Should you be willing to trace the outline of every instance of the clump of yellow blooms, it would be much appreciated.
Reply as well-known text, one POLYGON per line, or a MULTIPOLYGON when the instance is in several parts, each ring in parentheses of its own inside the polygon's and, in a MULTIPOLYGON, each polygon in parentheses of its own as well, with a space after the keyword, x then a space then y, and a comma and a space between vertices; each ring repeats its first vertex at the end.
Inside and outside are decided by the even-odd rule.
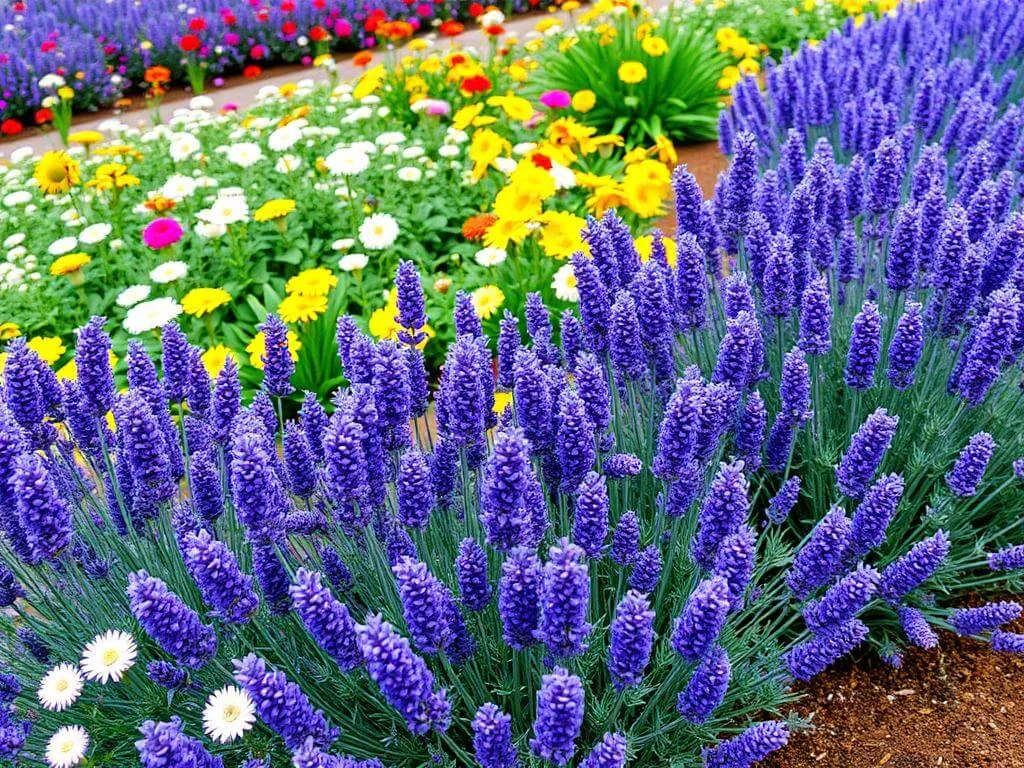
POLYGON ((219 288, 198 287, 190 290, 181 300, 182 309, 186 314, 197 317, 202 317, 211 313, 218 308, 228 303, 232 297, 226 290, 219 288))

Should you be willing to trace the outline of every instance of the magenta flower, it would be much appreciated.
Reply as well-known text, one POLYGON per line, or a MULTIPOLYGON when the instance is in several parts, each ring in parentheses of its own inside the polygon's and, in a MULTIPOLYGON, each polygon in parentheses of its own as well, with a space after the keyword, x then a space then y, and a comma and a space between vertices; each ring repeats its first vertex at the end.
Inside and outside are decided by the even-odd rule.
POLYGON ((571 96, 567 91, 561 90, 551 90, 541 94, 540 101, 542 104, 550 109, 567 109, 571 104, 571 96))
POLYGON ((162 217, 154 220, 145 227, 142 234, 143 241, 150 248, 154 250, 160 250, 168 247, 180 241, 183 235, 183 230, 181 226, 174 218, 162 217))

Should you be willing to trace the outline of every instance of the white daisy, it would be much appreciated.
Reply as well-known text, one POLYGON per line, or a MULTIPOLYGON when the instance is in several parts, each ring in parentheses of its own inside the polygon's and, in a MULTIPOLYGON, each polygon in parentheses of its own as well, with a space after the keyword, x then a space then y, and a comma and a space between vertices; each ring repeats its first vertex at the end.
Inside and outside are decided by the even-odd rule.
POLYGON ((579 302, 579 294, 576 278, 572 263, 565 263, 556 272, 552 280, 552 287, 557 298, 563 301, 572 302, 579 302))
POLYGON ((47 250, 51 255, 58 256, 72 252, 77 246, 78 242, 76 237, 72 236, 66 236, 58 239, 51 243, 47 250))
POLYGON ((200 221, 196 223, 194 230, 196 234, 205 239, 215 239, 221 237, 227 233, 227 227, 223 224, 200 221))
POLYGON ((4 196, 3 201, 3 205, 6 207, 14 207, 28 203, 32 200, 32 194, 26 190, 17 190, 4 196))
POLYGON ((138 284, 127 287, 119 293, 115 301, 118 306, 126 308, 133 306, 148 298, 151 292, 151 286, 138 284))
POLYGON ((302 130, 302 126, 295 122, 292 122, 278 128, 273 131, 268 137, 268 147, 275 152, 283 152, 289 149, 302 139, 303 135, 302 130))
POLYGON ((171 260, 163 263, 154 268, 149 275, 150 279, 155 283, 160 284, 165 284, 173 282, 186 276, 188 272, 188 266, 185 262, 177 260, 171 260))
POLYGON ((11 162, 17 164, 27 160, 34 156, 34 149, 30 146, 22 146, 17 148, 10 153, 10 158, 11 162))
POLYGON ((197 217, 211 224, 228 225, 248 220, 249 211, 247 201, 241 195, 224 195, 218 197, 211 207, 198 213, 197 217))
POLYGON ((170 144, 168 152, 172 160, 176 162, 180 162, 191 157, 201 149, 201 144, 199 139, 190 133, 184 132, 174 134, 170 140, 170 144))
POLYGON ((474 255, 476 262, 482 266, 491 267, 501 264, 507 257, 507 253, 505 249, 494 247, 486 247, 477 251, 474 255))
POLYGON ((394 145, 403 143, 406 139, 405 135, 403 133, 396 131, 388 131, 377 136, 375 140, 376 144, 380 146, 394 145))
POLYGON ((46 760, 52 768, 71 768, 80 764, 84 758, 89 744, 89 737, 85 729, 77 725, 63 726, 55 732, 48 742, 46 750, 46 760))
POLYGON ((259 162, 263 157, 262 151, 258 145, 252 142, 239 142, 228 147, 226 154, 227 159, 231 162, 243 168, 252 166, 259 162))
POLYGON ((338 263, 341 270, 348 272, 364 269, 367 266, 369 259, 368 255, 364 253, 351 253, 342 257, 338 263))
POLYGON ((421 169, 413 166, 406 166, 398 169, 397 174, 398 178, 402 181, 415 183, 422 179, 423 173, 421 169))
POLYGON ((324 159, 324 163, 330 172, 337 175, 349 176, 361 173, 369 167, 369 157, 365 152, 351 148, 343 147, 333 151, 324 159))
POLYGON ((203 95, 193 96, 189 103, 190 109, 197 110, 202 110, 211 109, 214 105, 213 99, 208 96, 203 95))
POLYGON ((341 238, 334 241, 331 246, 333 250, 338 251, 348 250, 355 244, 355 240, 352 238, 341 238))
POLYGON ((80 241, 87 244, 96 244, 101 242, 109 236, 112 230, 112 226, 106 222, 101 222, 84 227, 79 235, 80 241))
POLYGON ((194 193, 197 183, 193 178, 179 174, 172 174, 165 182, 160 191, 161 195, 176 202, 180 202, 189 197, 194 193))
POLYGON ((446 144, 438 148, 437 152, 441 157, 450 158, 458 156, 461 152, 460 148, 456 145, 446 144))
POLYGON ((383 213, 377 213, 366 218, 359 227, 359 239, 368 250, 382 250, 391 246, 395 241, 399 232, 398 222, 389 214, 383 213))
POLYGON ((235 686, 225 686, 209 696, 203 714, 204 732, 216 743, 227 743, 236 740, 253 727, 256 718, 255 705, 248 693, 235 686))
POLYGON ((82 690, 83 682, 81 674, 75 665, 68 663, 62 663, 48 671, 41 680, 37 693, 40 703, 48 710, 59 712, 69 707, 76 701, 82 690))
POLYGON ((301 158, 291 154, 287 154, 280 157, 276 162, 275 169, 278 173, 287 174, 297 170, 302 164, 301 158))
POLYGON ((26 237, 25 233, 21 232, 17 232, 8 236, 3 242, 3 247, 9 249, 13 248, 20 245, 25 241, 26 237))
MULTIPOLYGON (((137 653, 136 641, 130 634, 117 630, 109 630, 93 639, 84 649, 80 665, 85 677, 89 680, 105 683, 111 680, 118 683, 126 671, 134 665, 137 653)), ((129 315, 144 307, 162 302, 170 302, 176 304, 172 299, 158 299, 135 306, 129 311, 129 315)), ((146 329, 151 330, 167 323, 173 316, 146 329)), ((179 306, 175 317, 182 311, 179 306)), ((141 331, 132 331, 129 327, 129 332, 136 333, 141 331)), ((128 328, 128 319, 124 323, 128 328)))

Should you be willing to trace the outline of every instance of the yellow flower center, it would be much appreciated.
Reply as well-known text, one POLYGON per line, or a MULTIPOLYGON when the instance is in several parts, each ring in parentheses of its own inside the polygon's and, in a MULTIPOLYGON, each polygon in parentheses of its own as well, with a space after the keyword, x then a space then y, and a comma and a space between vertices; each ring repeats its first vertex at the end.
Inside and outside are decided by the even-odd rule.
POLYGON ((46 177, 51 183, 58 184, 64 182, 67 177, 65 169, 58 165, 52 165, 46 169, 46 177))
POLYGON ((103 657, 103 661, 105 665, 111 665, 118 661, 120 656, 119 651, 113 648, 110 648, 104 652, 103 657))
POLYGON ((240 709, 237 705, 231 704, 223 708, 222 715, 223 719, 228 722, 234 722, 242 714, 240 709))
POLYGON ((70 687, 68 681, 65 679, 61 679, 57 681, 56 688, 58 692, 65 692, 70 687))

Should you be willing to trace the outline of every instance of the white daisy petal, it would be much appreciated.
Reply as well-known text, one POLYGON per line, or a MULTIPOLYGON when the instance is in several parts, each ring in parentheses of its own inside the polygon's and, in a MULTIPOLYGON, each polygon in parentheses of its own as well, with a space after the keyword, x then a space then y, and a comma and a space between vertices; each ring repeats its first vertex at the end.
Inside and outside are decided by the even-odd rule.
POLYGON ((226 686, 210 695, 203 712, 204 732, 216 743, 226 743, 236 740, 253 727, 256 718, 255 705, 248 693, 235 686, 226 686))
POLYGON ((76 701, 82 690, 83 684, 82 675, 74 664, 62 663, 52 669, 42 678, 37 694, 39 700, 43 707, 49 710, 59 712, 69 707, 76 701))
POLYGON ((81 661, 81 669, 88 680, 106 683, 111 680, 117 682, 134 665, 137 653, 137 648, 134 638, 128 633, 116 630, 111 630, 94 638, 84 649, 81 661))

